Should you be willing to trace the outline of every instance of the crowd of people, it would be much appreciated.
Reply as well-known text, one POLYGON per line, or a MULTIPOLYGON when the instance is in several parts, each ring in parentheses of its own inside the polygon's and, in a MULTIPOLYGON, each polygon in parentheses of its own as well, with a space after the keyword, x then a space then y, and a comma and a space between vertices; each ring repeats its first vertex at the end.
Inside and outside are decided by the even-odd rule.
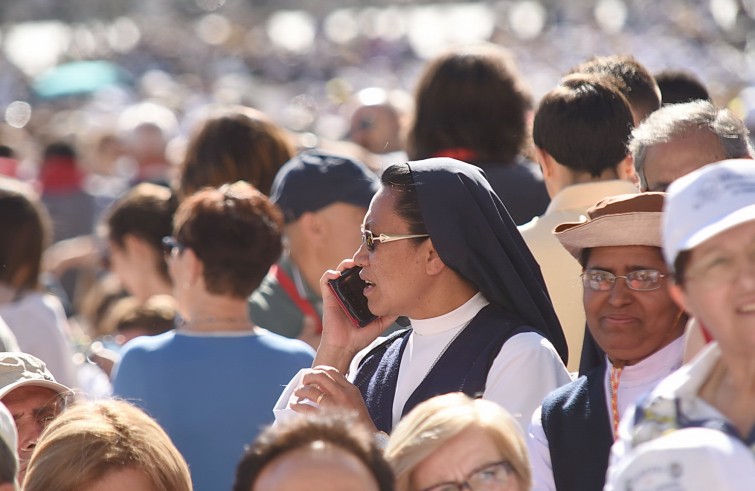
MULTIPOLYGON (((755 337, 748 331, 755 328, 755 153, 744 121, 712 102, 703 84, 688 73, 653 74, 631 55, 615 55, 582 60, 537 102, 510 52, 492 43, 455 48, 428 61, 418 78, 411 108, 378 97, 354 109, 349 140, 316 139, 317 146, 256 108, 234 105, 206 110, 183 149, 168 148, 161 127, 150 121, 135 125, 128 142, 103 137, 98 156, 111 155, 112 175, 85 175, 75 143, 46 134, 38 176, 30 180, 15 172, 0 178, 0 481, 0 490, 265 490, 538 491, 751 489, 755 481, 755 337), (356 326, 353 309, 331 284, 354 274, 359 282, 352 294, 365 301, 371 316, 356 326), (719 471, 701 474, 700 459, 715 461, 719 471), (135 166, 126 174, 115 172, 126 159, 135 166)), ((15 141, 7 139, 0 147, 13 162, 15 141)))

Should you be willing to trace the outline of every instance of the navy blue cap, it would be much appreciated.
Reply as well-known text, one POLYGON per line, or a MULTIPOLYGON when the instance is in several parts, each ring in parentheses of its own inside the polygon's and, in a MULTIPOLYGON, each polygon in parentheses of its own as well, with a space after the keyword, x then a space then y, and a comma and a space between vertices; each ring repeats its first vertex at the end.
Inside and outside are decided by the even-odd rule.
POLYGON ((338 202, 350 204, 367 209, 372 198, 380 186, 379 178, 362 163, 349 157, 331 154, 317 150, 304 152, 292 158, 278 171, 272 186, 270 197, 283 211, 286 223, 295 222, 304 212, 313 212, 338 202))

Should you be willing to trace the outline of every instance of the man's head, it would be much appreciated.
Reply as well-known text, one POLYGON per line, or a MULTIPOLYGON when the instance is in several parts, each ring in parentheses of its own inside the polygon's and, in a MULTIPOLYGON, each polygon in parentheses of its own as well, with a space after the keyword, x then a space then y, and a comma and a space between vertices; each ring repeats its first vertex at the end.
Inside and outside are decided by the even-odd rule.
POLYGON ((283 211, 286 224, 285 231, 292 258, 301 267, 300 261, 315 262, 320 269, 317 278, 328 268, 335 267, 342 259, 352 256, 361 243, 360 226, 372 198, 379 187, 379 180, 363 164, 347 157, 318 152, 304 152, 293 158, 281 168, 273 184, 271 198, 283 211))
POLYGON ((693 73, 683 70, 664 70, 654 75, 654 76, 661 92, 663 105, 691 102, 697 100, 711 100, 709 93, 705 86, 693 73))
POLYGON ((614 77, 622 82, 620 89, 629 102, 636 126, 650 114, 661 106, 661 93, 655 80, 647 69, 631 56, 623 55, 611 55, 613 56, 595 57, 573 68, 570 73, 602 74, 614 77))
POLYGON ((356 97, 356 106, 351 116, 349 134, 350 140, 363 147, 372 153, 381 154, 403 150, 403 130, 404 108, 394 101, 390 94, 380 88, 368 88, 359 92, 356 97))
POLYGON ((17 451, 20 461, 19 478, 22 482, 28 461, 42 431, 63 409, 72 392, 69 388, 56 382, 44 363, 32 355, 16 352, 0 352, 0 401, 7 407, 15 422, 18 433, 17 451))
POLYGON ((736 117, 727 109, 716 108, 710 101, 699 101, 665 106, 652 114, 632 132, 632 137, 628 146, 634 158, 634 163, 642 191, 664 191, 672 181, 710 163, 733 158, 753 158, 755 154, 748 137, 749 133, 743 121, 736 117))
POLYGON ((368 491, 391 491, 395 488, 393 474, 371 434, 349 413, 336 412, 318 414, 296 419, 266 429, 246 452, 237 469, 234 491, 291 491, 301 489, 320 491, 344 491, 354 489, 368 491))
POLYGON ((544 96, 535 115, 533 127, 533 137, 537 150, 538 160, 542 166, 549 192, 553 196, 562 185, 555 185, 553 178, 559 174, 551 171, 551 159, 570 170, 574 181, 578 180, 577 175, 589 175, 589 179, 616 178, 618 166, 627 159, 626 142, 629 138, 633 123, 631 111, 625 98, 612 83, 610 78, 591 75, 575 74, 563 79, 558 86, 544 96))

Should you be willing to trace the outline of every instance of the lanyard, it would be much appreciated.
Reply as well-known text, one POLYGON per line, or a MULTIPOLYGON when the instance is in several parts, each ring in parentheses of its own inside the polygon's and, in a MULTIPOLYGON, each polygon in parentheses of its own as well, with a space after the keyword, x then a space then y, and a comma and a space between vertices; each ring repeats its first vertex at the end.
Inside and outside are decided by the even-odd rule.
POLYGON ((611 403, 613 432, 614 436, 614 440, 618 439, 620 417, 618 407, 618 398, 619 382, 623 367, 612 366, 610 374, 611 403))
POLYGON ((320 316, 310 301, 302 297, 292 279, 287 275, 283 269, 276 264, 270 267, 270 271, 276 279, 282 288, 295 304, 303 315, 313 318, 316 322, 316 333, 321 334, 323 330, 322 321, 320 316))

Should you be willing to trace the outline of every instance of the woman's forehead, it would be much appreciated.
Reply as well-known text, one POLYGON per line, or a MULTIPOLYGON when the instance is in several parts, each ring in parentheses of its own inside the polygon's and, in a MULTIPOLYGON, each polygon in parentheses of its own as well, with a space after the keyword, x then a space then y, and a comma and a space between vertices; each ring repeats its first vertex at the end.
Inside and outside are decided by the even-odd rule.
POLYGON ((396 220, 403 221, 395 212, 396 196, 397 192, 389 187, 382 187, 373 198, 367 213, 365 216, 364 223, 367 228, 386 222, 396 220))
POLYGON ((637 266, 637 267, 660 266, 664 265, 661 249, 657 247, 632 245, 633 246, 607 246, 590 248, 589 256, 586 261, 588 265, 593 265, 597 263, 609 262, 614 265, 619 264, 629 267, 637 266))

